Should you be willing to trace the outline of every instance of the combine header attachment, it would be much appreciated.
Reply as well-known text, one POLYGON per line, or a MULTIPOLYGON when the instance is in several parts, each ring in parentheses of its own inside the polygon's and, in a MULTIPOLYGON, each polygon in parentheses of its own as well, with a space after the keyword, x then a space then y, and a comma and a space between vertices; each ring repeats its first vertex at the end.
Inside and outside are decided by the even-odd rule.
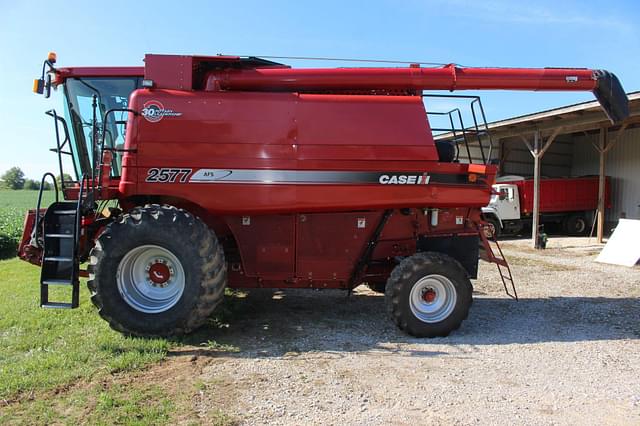
POLYGON ((92 301, 113 328, 131 335, 175 335, 189 332, 202 325, 223 297, 225 288, 334 288, 348 291, 365 282, 373 290, 385 293, 388 312, 398 327, 417 337, 444 336, 459 327, 468 313, 472 298, 472 279, 477 278, 479 257, 498 264, 507 293, 516 296, 509 267, 499 248, 494 250, 480 211, 489 201, 497 172, 480 98, 455 96, 469 101, 473 125, 465 126, 461 110, 426 111, 424 101, 441 95, 423 95, 423 90, 450 90, 480 89, 593 91, 612 121, 623 119, 628 113, 627 99, 617 79, 610 73, 585 69, 529 69, 441 67, 301 69, 255 57, 146 55, 144 67, 104 68, 77 67, 55 68, 55 54, 45 62, 42 78, 35 82, 34 91, 47 95, 55 86, 65 99, 65 116, 50 112, 55 121, 60 172, 63 176, 63 155, 69 155, 77 181, 61 183, 65 200, 28 214, 19 256, 42 267, 42 307, 78 307, 78 276, 88 275, 92 301), (48 290, 51 285, 68 285, 72 289, 71 304, 49 302, 48 290), (435 141, 432 132, 453 131, 455 143, 435 141), (431 127, 427 116, 445 119, 445 127, 431 127), (480 161, 470 153, 479 149, 480 161))

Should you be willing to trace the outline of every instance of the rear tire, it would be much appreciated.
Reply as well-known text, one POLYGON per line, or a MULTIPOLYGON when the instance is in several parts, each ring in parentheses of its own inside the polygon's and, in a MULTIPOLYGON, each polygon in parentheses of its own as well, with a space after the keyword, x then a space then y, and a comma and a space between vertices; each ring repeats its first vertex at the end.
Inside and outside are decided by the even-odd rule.
POLYGON ((567 235, 574 236, 579 236, 583 235, 587 232, 589 227, 588 222, 585 216, 581 214, 573 214, 568 216, 564 222, 564 229, 567 235))
POLYGON ((102 318, 109 322, 112 328, 127 335, 144 336, 162 336, 179 335, 191 332, 203 324, 224 296, 227 273, 223 250, 215 235, 203 222, 186 211, 170 206, 148 205, 143 208, 135 208, 107 226, 98 238, 90 255, 88 286, 91 292, 91 299, 102 318))
POLYGON ((400 329, 415 337, 444 337, 454 330, 458 329, 463 320, 467 318, 472 301, 472 286, 466 272, 459 262, 445 254, 433 252, 424 252, 405 258, 393 271, 386 285, 386 299, 387 311, 400 329))

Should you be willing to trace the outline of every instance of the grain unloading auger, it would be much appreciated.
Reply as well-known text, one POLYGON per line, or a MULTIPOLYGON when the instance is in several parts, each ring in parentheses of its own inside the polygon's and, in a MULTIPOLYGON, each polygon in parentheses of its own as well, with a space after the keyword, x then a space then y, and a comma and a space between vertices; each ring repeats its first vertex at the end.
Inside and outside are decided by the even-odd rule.
MULTIPOLYGON (((616 77, 607 72, 582 69, 529 69, 441 67, 298 69, 256 57, 146 55, 144 67, 54 68, 54 56, 45 63, 50 70, 33 88, 47 94, 52 86, 64 89, 65 113, 48 112, 55 120, 60 174, 65 154, 69 156, 77 181, 61 183, 65 200, 28 214, 19 256, 41 266, 41 305, 45 307, 77 307, 80 275, 88 275, 92 301, 114 329, 133 335, 166 335, 186 333, 200 326, 222 299, 225 288, 334 288, 350 290, 363 282, 385 294, 389 314, 400 328, 415 336, 443 336, 457 328, 468 313, 479 256, 509 269, 500 253, 493 253, 486 235, 480 209, 488 203, 497 168, 481 148, 486 126, 475 122, 470 133, 479 138, 483 161, 475 164, 469 154, 465 160, 457 146, 434 141, 421 91, 479 89, 593 91, 611 120, 622 120, 628 113, 627 99, 616 77), (56 284, 73 288, 71 304, 49 302, 49 287, 56 284), (89 265, 85 272, 79 268, 86 260, 89 265)), ((471 101, 473 117, 484 117, 478 98, 471 101)), ((460 122, 467 150, 466 127, 460 122)))
POLYGON ((323 69, 257 68, 225 73, 212 73, 207 80, 207 87, 218 87, 223 90, 264 91, 329 91, 336 92, 343 91, 372 90, 391 91, 395 90, 419 93, 423 90, 517 90, 540 91, 592 91, 601 104, 609 119, 614 122, 624 119, 628 114, 628 99, 617 77, 608 71, 579 68, 482 68, 462 67, 452 64, 436 68, 432 67, 424 68, 416 64, 407 68, 347 68, 323 69))

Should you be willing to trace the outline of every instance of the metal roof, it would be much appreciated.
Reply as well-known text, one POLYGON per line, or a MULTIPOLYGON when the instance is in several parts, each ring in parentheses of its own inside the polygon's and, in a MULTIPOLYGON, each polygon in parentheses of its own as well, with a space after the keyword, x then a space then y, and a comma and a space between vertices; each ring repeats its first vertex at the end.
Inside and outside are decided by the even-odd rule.
MULTIPOLYGON (((580 131, 612 125, 602 110, 598 101, 594 100, 528 114, 488 123, 487 126, 493 138, 502 138, 537 130, 546 131, 561 127, 567 127, 567 133, 571 132, 580 131)), ((627 93, 629 101, 630 118, 640 116, 640 91, 627 93)), ((449 139, 454 135, 450 132, 438 135, 435 139, 449 139)))
MULTIPOLYGON (((489 128, 497 128, 505 126, 510 126, 525 122, 540 121, 540 120, 562 118, 560 117, 570 115, 574 116, 589 111, 600 111, 600 104, 596 101, 588 101, 570 105, 515 117, 510 118, 489 123, 489 128)), ((630 106, 640 105, 640 91, 627 93, 630 106)))

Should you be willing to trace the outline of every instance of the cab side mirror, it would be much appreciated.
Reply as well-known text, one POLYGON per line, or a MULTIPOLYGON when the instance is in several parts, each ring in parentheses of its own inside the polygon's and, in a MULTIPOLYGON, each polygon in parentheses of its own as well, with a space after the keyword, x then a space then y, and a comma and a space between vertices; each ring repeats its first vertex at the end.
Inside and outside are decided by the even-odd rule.
POLYGON ((33 83, 33 92, 44 95, 45 98, 49 98, 51 94, 52 80, 51 73, 55 73, 55 69, 53 65, 56 63, 56 56, 55 52, 49 52, 47 59, 44 62, 42 68, 42 77, 39 79, 35 79, 33 83), (46 74, 45 71, 47 66, 49 67, 49 71, 46 74))
POLYGON ((44 92, 44 90, 45 82, 43 78, 41 79, 34 79, 33 86, 33 92, 39 94, 43 94, 44 92))
POLYGON ((508 195, 506 190, 501 190, 499 194, 499 200, 503 201, 504 200, 508 198, 508 195))
POLYGON ((46 78, 35 79, 33 85, 33 92, 35 93, 44 95, 45 98, 49 98, 51 94, 52 80, 51 74, 46 74, 46 78))

